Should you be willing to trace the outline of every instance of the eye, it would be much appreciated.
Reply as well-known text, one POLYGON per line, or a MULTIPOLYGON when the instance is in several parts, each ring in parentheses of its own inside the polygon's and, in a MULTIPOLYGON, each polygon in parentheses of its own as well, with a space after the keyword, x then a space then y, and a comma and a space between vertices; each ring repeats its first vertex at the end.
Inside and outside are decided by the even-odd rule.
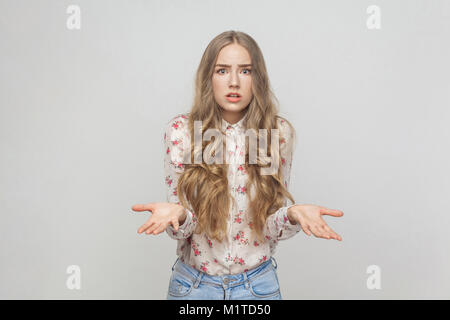
POLYGON ((243 71, 247 70, 248 72, 245 74, 251 74, 251 69, 246 68, 244 69, 243 70, 243 71))
POLYGON ((225 74, 223 73, 219 72, 226 69, 222 68, 220 70, 219 68, 216 72, 219 74, 225 74))

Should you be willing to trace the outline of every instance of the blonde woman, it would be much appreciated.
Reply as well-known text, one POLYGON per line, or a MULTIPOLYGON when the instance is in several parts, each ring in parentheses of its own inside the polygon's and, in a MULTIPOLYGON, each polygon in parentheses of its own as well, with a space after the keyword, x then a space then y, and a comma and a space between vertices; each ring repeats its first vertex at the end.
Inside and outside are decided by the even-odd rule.
POLYGON ((194 103, 189 113, 176 115, 168 123, 165 130, 165 182, 167 186, 167 201, 133 206, 134 211, 149 211, 153 214, 137 232, 156 235, 166 231, 169 236, 177 241, 177 258, 173 266, 166 299, 282 299, 281 292, 276 271, 277 265, 273 256, 278 242, 292 237, 301 230, 320 238, 342 240, 322 219, 322 215, 342 216, 344 212, 315 205, 296 204, 288 189, 296 131, 288 120, 278 115, 276 100, 270 88, 268 76, 262 53, 254 39, 243 32, 227 31, 215 37, 208 45, 202 57, 196 76, 194 103), (208 128, 217 134, 212 137, 207 135, 208 128), (251 139, 252 133, 257 136, 258 145, 251 139), (287 205, 287 199, 291 201, 292 205, 287 205), (195 128, 195 122, 202 124, 195 128))

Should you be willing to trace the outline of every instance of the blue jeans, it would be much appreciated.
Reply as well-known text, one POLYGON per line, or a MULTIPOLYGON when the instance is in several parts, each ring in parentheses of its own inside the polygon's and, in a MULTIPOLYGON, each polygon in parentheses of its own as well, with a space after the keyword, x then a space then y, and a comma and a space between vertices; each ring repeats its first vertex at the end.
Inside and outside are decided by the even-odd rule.
POLYGON ((282 300, 276 269, 277 269, 277 264, 275 259, 272 257, 255 268, 242 273, 232 275, 212 276, 183 263, 178 257, 173 266, 167 296, 167 300, 271 300, 282 300))

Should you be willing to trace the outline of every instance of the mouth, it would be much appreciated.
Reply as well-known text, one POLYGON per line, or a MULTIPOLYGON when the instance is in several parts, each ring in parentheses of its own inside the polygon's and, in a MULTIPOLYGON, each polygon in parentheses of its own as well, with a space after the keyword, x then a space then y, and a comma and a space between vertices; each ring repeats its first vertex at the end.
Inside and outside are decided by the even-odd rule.
POLYGON ((240 94, 232 92, 233 93, 230 93, 226 95, 226 99, 230 102, 237 102, 241 100, 242 96, 240 94))

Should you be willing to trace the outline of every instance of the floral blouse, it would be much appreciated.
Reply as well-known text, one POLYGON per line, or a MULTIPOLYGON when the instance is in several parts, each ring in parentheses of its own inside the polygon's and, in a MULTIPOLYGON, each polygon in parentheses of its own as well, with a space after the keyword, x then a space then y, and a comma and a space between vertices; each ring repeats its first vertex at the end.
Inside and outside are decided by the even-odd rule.
MULTIPOLYGON (((219 242, 208 238, 205 233, 197 234, 193 233, 197 223, 195 212, 190 208, 185 208, 187 216, 184 222, 176 232, 171 224, 165 229, 169 236, 177 241, 176 253, 182 262, 211 275, 237 274, 253 269, 269 259, 274 254, 278 241, 287 239, 293 236, 301 230, 301 226, 297 223, 292 225, 287 216, 287 209, 293 205, 287 206, 287 198, 284 205, 267 218, 264 233, 266 239, 265 243, 252 242, 248 240, 252 227, 251 217, 247 213, 248 200, 246 194, 245 184, 247 179, 247 173, 241 161, 236 160, 236 157, 242 157, 245 152, 245 128, 243 124, 245 116, 238 122, 232 125, 222 118, 222 127, 226 134, 225 142, 227 153, 223 163, 229 163, 228 178, 230 193, 235 199, 234 205, 230 205, 228 236, 226 241, 219 242)), ((183 139, 190 141, 190 134, 188 130, 188 114, 180 114, 170 120, 165 129, 164 139, 165 153, 164 163, 165 175, 165 183, 167 187, 167 202, 181 204, 177 195, 177 181, 184 169, 183 158, 183 139)), ((282 177, 286 187, 288 187, 292 162, 293 144, 293 134, 285 120, 278 118, 279 135, 283 138, 280 142, 282 177)))

